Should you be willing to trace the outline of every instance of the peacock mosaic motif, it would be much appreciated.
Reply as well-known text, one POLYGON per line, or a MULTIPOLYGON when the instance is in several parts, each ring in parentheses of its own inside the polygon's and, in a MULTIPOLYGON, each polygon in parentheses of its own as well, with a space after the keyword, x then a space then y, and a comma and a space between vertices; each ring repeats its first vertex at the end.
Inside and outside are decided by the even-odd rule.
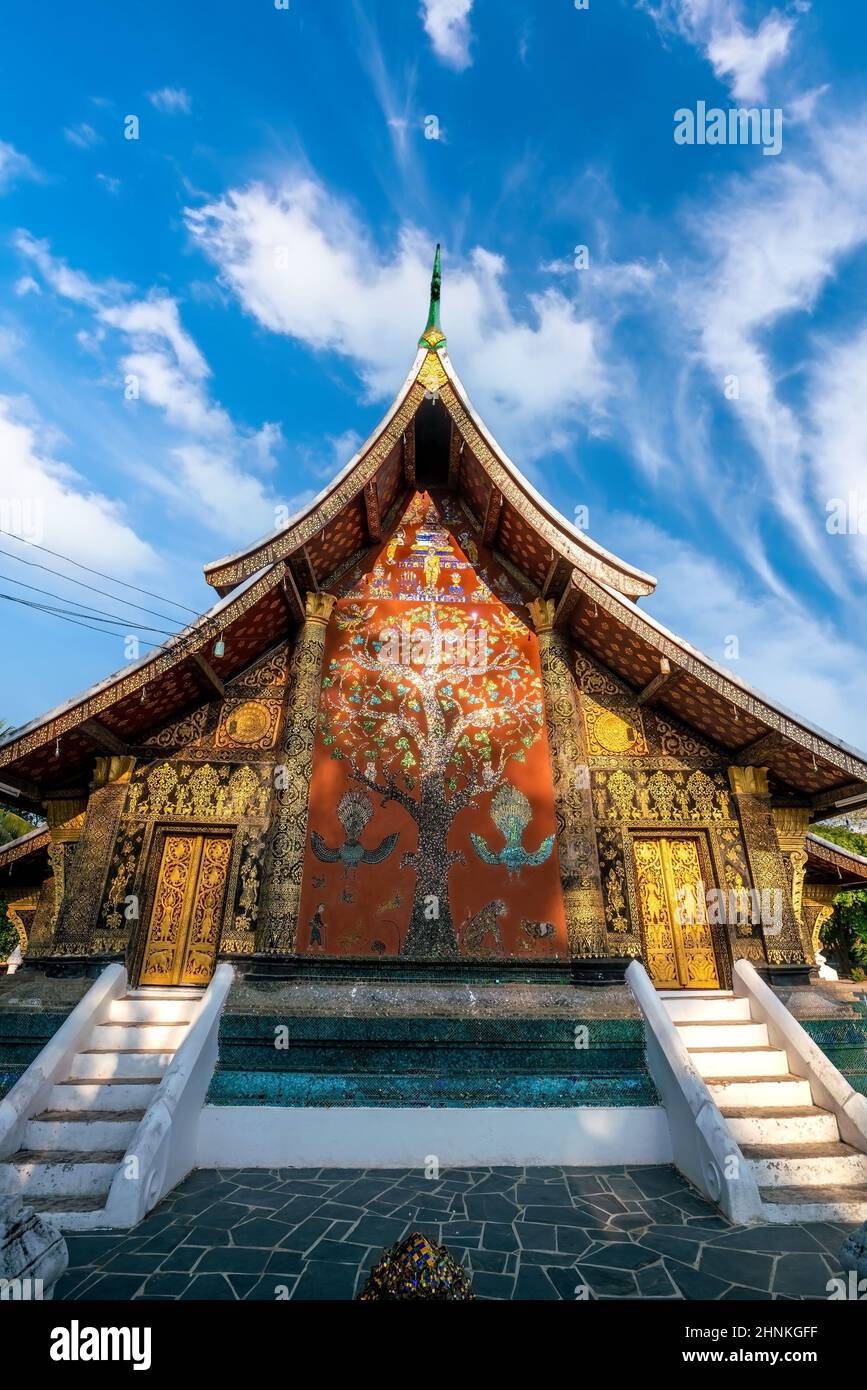
POLYGON ((419 957, 568 955, 555 843, 555 818, 537 639, 527 619, 526 597, 480 542, 464 511, 451 500, 417 493, 369 564, 346 575, 327 632, 310 797, 309 832, 300 917, 302 950, 327 953, 419 957))

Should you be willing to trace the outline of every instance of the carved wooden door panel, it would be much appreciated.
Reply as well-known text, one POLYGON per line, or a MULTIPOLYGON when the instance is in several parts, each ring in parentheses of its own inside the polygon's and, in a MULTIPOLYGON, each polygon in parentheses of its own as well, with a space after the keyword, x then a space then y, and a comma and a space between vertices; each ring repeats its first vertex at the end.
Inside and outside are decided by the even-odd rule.
POLYGON ((706 895, 697 839, 654 837, 636 839, 634 846, 637 888, 644 935, 646 964, 653 983, 660 989, 719 988, 719 975, 710 924, 707 919, 706 895))
POLYGON ((210 979, 218 945, 231 847, 229 837, 171 833, 166 834, 139 982, 143 985, 206 985, 210 979))

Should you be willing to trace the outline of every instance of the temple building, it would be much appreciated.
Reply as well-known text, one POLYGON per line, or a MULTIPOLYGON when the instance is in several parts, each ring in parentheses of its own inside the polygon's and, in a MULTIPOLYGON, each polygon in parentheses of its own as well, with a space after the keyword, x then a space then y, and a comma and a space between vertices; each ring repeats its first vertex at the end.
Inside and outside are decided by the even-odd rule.
POLYGON ((546 984, 596 1004, 572 1010, 563 1062, 541 1067, 554 1086, 504 1085, 478 1103, 659 1107, 643 1058, 642 1019, 623 981, 636 960, 659 992, 730 997, 740 961, 776 990, 810 986, 819 930, 840 887, 867 883, 867 863, 815 836, 810 824, 867 803, 867 757, 776 705, 662 626, 644 608, 656 581, 567 522, 521 474, 475 411, 451 361, 441 323, 438 251, 428 321, 408 375, 380 424, 329 487, 279 531, 204 568, 218 599, 210 610, 159 649, 7 736, 0 746, 0 793, 10 806, 45 817, 45 828, 0 849, 0 889, 20 937, 26 974, 86 983, 119 966, 132 1000, 192 999, 225 963, 234 967, 207 1107, 439 1104, 401 1084, 347 1083, 353 1065, 311 1061, 339 1045, 330 1034, 304 1034, 305 1058, 281 1062, 253 1027, 244 999, 283 999, 288 986, 315 981, 318 991, 379 982, 475 983, 507 992, 546 984), (572 1029, 590 1016, 609 1025, 602 1048, 579 1065, 572 1029), (327 1072, 344 1088, 308 1081, 327 1072))

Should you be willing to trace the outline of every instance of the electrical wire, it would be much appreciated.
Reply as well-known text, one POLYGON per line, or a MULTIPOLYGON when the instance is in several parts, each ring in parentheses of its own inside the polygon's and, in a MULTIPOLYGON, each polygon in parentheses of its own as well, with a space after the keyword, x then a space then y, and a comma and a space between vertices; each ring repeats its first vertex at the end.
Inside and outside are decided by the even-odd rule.
MULTIPOLYGON (((61 594, 34 586, 0 572, 0 580, 5 580, 32 591, 70 604, 90 615, 97 615, 99 619, 114 622, 143 631, 157 632, 165 636, 173 636, 173 631, 160 628, 142 623, 123 614, 107 613, 103 610, 97 609, 61 594)), ((46 605, 42 605, 48 611, 56 611, 46 605)))
MULTIPOLYGON (((28 545, 45 553, 50 554, 84 571, 107 580, 113 583, 180 608, 198 617, 197 611, 177 601, 122 580, 81 563, 64 554, 25 538, 0 527, 0 533, 20 543, 28 545)), ((106 597, 118 597, 106 594, 102 595, 106 597)), ((81 583, 81 581, 71 580, 71 582, 81 583)))
MULTIPOLYGON (((0 591, 0 598, 60 618, 60 619, 116 639, 120 634, 104 627, 94 626, 92 622, 83 621, 84 614, 73 616, 67 611, 58 610, 52 606, 40 604, 34 601, 0 591)), ((145 640, 144 645, 155 649, 163 645, 149 642, 145 640)))
MULTIPOLYGON (((18 563, 42 570, 61 578, 66 582, 85 588, 103 597, 118 601, 147 614, 160 617, 171 622, 177 621, 172 616, 157 611, 105 591, 97 587, 88 584, 52 567, 25 559, 0 546, 0 554, 4 555, 18 563)), ((12 582, 22 582, 14 580, 12 582)))

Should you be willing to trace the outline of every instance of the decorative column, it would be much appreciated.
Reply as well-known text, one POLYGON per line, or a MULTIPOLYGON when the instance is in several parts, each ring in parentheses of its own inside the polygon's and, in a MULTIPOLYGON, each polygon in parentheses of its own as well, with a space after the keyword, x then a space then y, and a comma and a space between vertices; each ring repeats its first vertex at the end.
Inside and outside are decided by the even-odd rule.
POLYGON ((308 805, 320 692, 321 673, 327 627, 336 599, 331 593, 306 593, 304 623, 299 632, 292 655, 286 701, 281 766, 274 769, 277 776, 275 802, 257 925, 257 951, 269 954, 292 954, 295 949, 307 832, 308 805))
POLYGON ((551 600, 537 599, 528 606, 538 639, 548 738, 551 761, 561 878, 570 951, 573 957, 608 958, 609 952, 584 729, 577 703, 568 642, 554 627, 555 604, 551 600))
POLYGON ((810 821, 810 808, 774 807, 772 812, 778 843, 786 865, 794 914, 800 929, 800 935, 806 958, 813 964, 814 955, 810 933, 804 922, 803 906, 804 880, 808 857, 805 845, 810 821))
POLYGON ((821 930, 833 914, 835 898, 840 890, 835 884, 810 884, 805 887, 802 910, 802 921, 804 930, 809 936, 814 958, 817 952, 824 951, 820 938, 821 930))
MULTIPOLYGON (((135 758, 130 756, 99 756, 95 760, 91 789, 79 841, 67 873, 67 884, 55 931, 54 952, 65 955, 88 955, 104 953, 107 946, 98 934, 99 914, 128 786, 135 764, 135 758)), ((127 944, 125 935, 121 940, 109 942, 112 954, 122 953, 127 944)))
POLYGON ((53 798, 44 803, 51 840, 48 849, 48 856, 53 874, 42 887, 28 946, 28 955, 46 955, 54 952, 56 929, 66 890, 68 877, 77 844, 81 836, 87 807, 86 798, 53 798))
POLYGON ((795 871, 798 865, 787 864, 780 844, 770 803, 766 768, 733 766, 728 769, 729 781, 738 808, 754 889, 771 897, 765 901, 761 926, 767 959, 772 972, 780 974, 780 981, 794 973, 807 974, 812 960, 812 950, 803 938, 799 916, 803 879, 803 864, 798 877, 795 871), (797 910, 792 900, 797 891, 797 910))

